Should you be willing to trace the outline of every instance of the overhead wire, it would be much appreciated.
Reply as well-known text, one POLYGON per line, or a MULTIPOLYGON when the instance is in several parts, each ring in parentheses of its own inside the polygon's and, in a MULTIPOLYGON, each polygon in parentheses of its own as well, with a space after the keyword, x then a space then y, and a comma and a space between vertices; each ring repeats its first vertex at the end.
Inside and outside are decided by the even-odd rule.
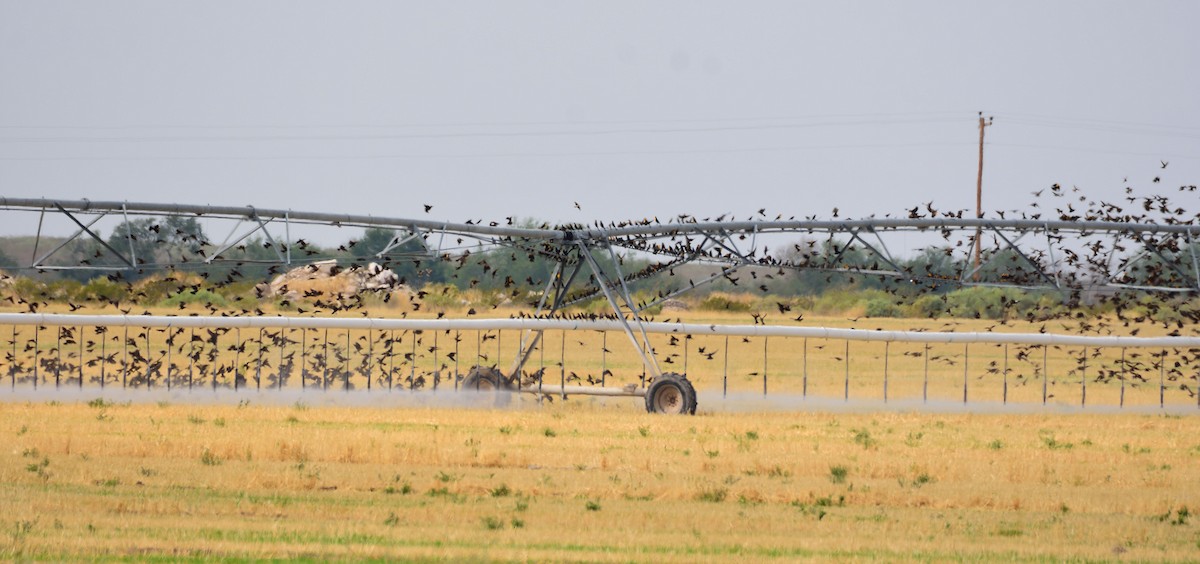
POLYGON ((0 161, 260 161, 283 160, 323 160, 327 161, 352 160, 431 159, 494 158, 533 158, 666 155, 787 152, 800 151, 884 148, 889 149, 921 147, 973 145, 973 142, 921 142, 791 146, 697 149, 628 150, 610 151, 472 153, 396 153, 365 155, 322 155, 210 156, 49 156, 23 157, 1 156, 0 161))
POLYGON ((1065 116, 1053 116, 1041 114, 1014 112, 1004 112, 992 114, 1003 116, 1004 120, 1021 119, 1040 122, 1060 124, 1065 127, 1069 127, 1073 125, 1098 126, 1111 126, 1133 128, 1165 130, 1179 130, 1187 132, 1200 132, 1200 126, 1191 126, 1175 124, 1165 124, 1084 118, 1065 116))
POLYGON ((841 121, 831 120, 802 123, 785 123, 726 125, 687 128, 683 127, 634 128, 578 130, 562 129, 543 131, 457 132, 373 134, 279 135, 252 135, 194 136, 172 135, 109 137, 87 136, 30 137, 0 137, 0 143, 149 143, 172 142, 244 142, 267 141, 377 141, 384 140, 519 137, 598 136, 614 135, 698 133, 741 131, 802 129, 823 127, 885 125, 944 122, 957 122, 960 118, 940 118, 936 119, 897 119, 861 121, 841 121))
MULTIPOLYGON (((719 133, 746 131, 792 130, 827 127, 855 127, 887 125, 923 125, 959 122, 965 112, 938 112, 834 114, 775 118, 733 118, 593 121, 475 122, 429 124, 359 125, 120 125, 114 126, 0 125, 0 130, 40 130, 133 131, 142 129, 240 130, 403 129, 431 128, 556 127, 552 130, 514 131, 446 131, 374 134, 356 133, 304 134, 87 136, 44 136, 0 137, 1 144, 91 143, 117 144, 294 141, 381 141, 415 139, 451 139, 525 137, 594 137, 616 135, 719 133), (654 125, 660 126, 575 129, 570 127, 654 125), (670 127, 671 124, 700 124, 695 127, 670 127)), ((453 153, 386 153, 338 155, 326 154, 224 155, 98 155, 0 156, 0 161, 17 162, 59 161, 249 161, 302 160, 331 161, 354 160, 508 158, 553 158, 664 155, 762 153, 824 150, 881 149, 970 145, 974 143, 961 142, 920 142, 798 145, 688 149, 626 149, 607 151, 524 151, 453 153)), ((1179 126, 1086 118, 1062 117, 1016 112, 991 113, 1000 117, 1008 125, 1200 139, 1200 127, 1179 126)), ((1195 155, 1134 152, 1080 147, 991 142, 987 145, 1094 153, 1193 159, 1195 155)))
POLYGON ((1050 150, 1083 153, 1110 154, 1119 155, 1192 160, 1200 159, 1200 154, 1189 154, 1150 152, 1142 152, 1110 150, 1095 148, 1021 143, 987 142, 985 146, 996 147, 1023 148, 1029 149, 1050 150))
POLYGON ((249 125, 214 124, 74 125, 30 125, 0 124, 0 129, 47 129, 51 130, 68 129, 92 130, 169 129, 201 129, 205 130, 228 129, 393 129, 455 127, 515 127, 574 126, 697 123, 718 123, 770 121, 768 122, 840 119, 885 119, 928 117, 962 117, 965 112, 947 111, 934 112, 822 114, 789 116, 657 119, 544 121, 407 123, 387 124, 271 124, 249 125))
POLYGON ((1058 123, 1049 121, 1031 120, 1016 118, 1011 118, 1004 121, 1005 124, 1020 125, 1035 127, 1058 129, 1070 129, 1108 133, 1131 134, 1162 137, 1172 137, 1179 138, 1200 139, 1200 130, 1195 132, 1173 131, 1131 127, 1066 123, 1068 122, 1058 123))

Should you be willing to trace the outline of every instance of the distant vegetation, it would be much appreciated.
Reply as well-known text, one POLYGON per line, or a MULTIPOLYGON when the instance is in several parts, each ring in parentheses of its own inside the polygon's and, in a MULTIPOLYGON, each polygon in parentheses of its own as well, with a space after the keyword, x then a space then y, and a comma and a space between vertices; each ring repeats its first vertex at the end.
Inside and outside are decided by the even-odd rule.
MULTIPOLYGON (((333 258, 343 267, 376 262, 394 271, 419 300, 392 300, 382 295, 359 296, 357 306, 449 310, 470 308, 482 312, 503 306, 528 309, 535 305, 554 267, 537 243, 516 241, 508 248, 465 250, 454 256, 433 256, 418 237, 387 249, 396 239, 392 230, 367 228, 360 238, 329 249, 300 239, 286 243, 252 237, 223 252, 219 261, 205 262, 217 249, 193 218, 168 217, 162 220, 139 219, 119 224, 103 244, 90 238, 72 241, 44 262, 47 266, 84 265, 93 270, 33 270, 17 268, 13 256, 31 256, 32 237, 0 238, 0 265, 13 275, 5 292, 14 302, 35 310, 39 304, 68 303, 73 306, 201 308, 250 311, 270 305, 286 311, 318 311, 332 301, 332 296, 307 295, 303 301, 259 297, 254 287, 287 270, 276 262, 283 256, 300 265, 333 258), (130 268, 111 249, 138 257, 138 268, 130 268)), ((799 241, 777 256, 810 268, 786 269, 759 266, 743 268, 665 302, 668 307, 747 313, 757 321, 799 319, 805 314, 880 317, 1019 319, 1031 321, 1108 313, 1166 323, 1178 322, 1181 313, 1200 309, 1195 298, 1161 295, 1089 297, 1007 287, 962 286, 958 282, 969 268, 948 249, 930 248, 893 266, 862 248, 848 247, 836 241, 799 241), (837 269, 900 270, 907 278, 866 275, 837 269)), ((645 314, 660 315, 667 295, 717 271, 715 267, 681 265, 668 274, 646 259, 626 257, 621 266, 639 304, 648 305, 645 314)), ((980 272, 984 279, 1029 279, 1032 267, 1020 256, 1011 252, 993 257, 980 272)), ((607 313, 611 310, 602 294, 574 291, 568 297, 571 312, 607 313)), ((43 249, 59 243, 43 239, 43 249)))

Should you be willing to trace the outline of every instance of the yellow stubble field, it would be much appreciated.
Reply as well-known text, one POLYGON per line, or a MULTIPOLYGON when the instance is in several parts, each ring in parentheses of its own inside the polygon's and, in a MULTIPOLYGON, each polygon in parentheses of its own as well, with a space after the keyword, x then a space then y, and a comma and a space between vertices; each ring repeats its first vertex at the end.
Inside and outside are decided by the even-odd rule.
POLYGON ((427 407, 312 407, 305 405, 191 405, 174 403, 34 402, 0 404, 0 499, 6 510, 1 549, 6 557, 60 559, 102 556, 188 558, 340 558, 502 560, 677 561, 853 558, 858 559, 1195 559, 1200 556, 1200 523, 1192 513, 1200 503, 1200 418, 1174 415, 839 413, 704 413, 694 417, 649 415, 630 402, 573 401, 498 409, 427 407))
MULTIPOLYGON (((222 401, 201 392, 169 396, 129 396, 88 383, 83 392, 29 396, 13 391, 0 406, 0 504, 5 508, 0 553, 9 558, 315 559, 675 561, 839 559, 1087 559, 1196 560, 1200 551, 1200 423, 1185 392, 1171 388, 1166 412, 1144 408, 1158 401, 1157 382, 1126 390, 1138 410, 1063 411, 1080 400, 1068 360, 1050 361, 1052 410, 946 412, 808 407, 757 409, 752 401, 730 408, 719 399, 724 378, 737 395, 761 394, 762 341, 731 343, 728 372, 720 351, 711 362, 698 352, 725 349, 723 337, 688 340, 688 371, 703 394, 699 416, 677 417, 646 415, 638 399, 518 401, 503 409, 402 400, 328 406, 329 393, 293 390, 222 401)), ((772 395, 800 396, 805 365, 811 394, 839 399, 844 391, 845 343, 771 339, 766 370, 772 395)), ((905 355, 901 345, 851 343, 851 398, 882 400, 882 358, 887 356, 891 398, 921 396, 925 356, 905 355)), ((601 361, 613 370, 618 384, 638 379, 636 359, 609 333, 610 353, 602 356, 598 334, 545 335, 547 379, 562 371, 599 375, 601 361)), ((972 400, 999 401, 998 374, 987 372, 988 362, 1002 362, 1002 349, 972 346, 966 362, 972 400)), ((948 347, 939 355, 959 363, 931 362, 930 396, 946 402, 960 402, 964 360, 948 347)), ((1041 385, 1031 367, 1023 379, 1011 372, 1010 399, 1040 406, 1041 385)), ((911 328, 939 321, 863 320, 860 328, 911 328)), ((1118 386, 1092 383, 1088 399, 1112 406, 1118 386)), ((682 368, 682 349, 662 340, 656 347, 682 368)), ((697 316, 689 322, 739 322, 730 316, 697 316)), ((468 335, 459 343, 463 357, 478 355, 468 335)), ((441 364, 427 352, 412 369, 441 364)), ((516 347, 516 333, 487 346, 516 347)), ((847 327, 849 320, 828 319, 811 323, 847 327)), ((965 322, 954 330, 983 330, 965 322)))

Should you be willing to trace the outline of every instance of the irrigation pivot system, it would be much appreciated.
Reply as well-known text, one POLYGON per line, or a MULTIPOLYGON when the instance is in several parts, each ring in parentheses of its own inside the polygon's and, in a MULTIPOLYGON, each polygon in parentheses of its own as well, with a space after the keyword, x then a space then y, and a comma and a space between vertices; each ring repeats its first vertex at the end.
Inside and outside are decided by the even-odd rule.
POLYGON ((729 325, 643 322, 643 329, 659 350, 690 342, 721 346, 718 359, 704 356, 705 346, 692 346, 691 370, 685 353, 681 373, 666 373, 649 382, 620 377, 621 359, 600 358, 601 374, 587 386, 574 383, 575 366, 595 363, 586 351, 566 347, 582 334, 602 343, 609 332, 622 332, 625 324, 613 319, 395 319, 327 317, 241 317, 0 313, 0 326, 11 332, 11 349, 3 354, 10 386, 69 388, 84 387, 183 390, 379 390, 391 392, 495 391, 498 404, 512 400, 508 391, 548 398, 578 395, 642 397, 652 413, 695 413, 696 395, 688 373, 730 395, 740 383, 765 397, 770 387, 801 398, 900 400, 1075 405, 1200 406, 1189 385, 1196 380, 1194 356, 1200 349, 1200 337, 1083 336, 1031 333, 890 331, 763 325, 729 325), (516 383, 483 362, 523 352, 527 346, 504 348, 506 334, 552 334, 553 346, 539 348, 535 366, 516 383), (760 349, 760 358, 730 367, 731 348, 760 349), (840 355, 833 369, 808 366, 823 347, 840 355), (987 370, 988 359, 1003 363, 1003 370, 987 370), (996 372, 988 381, 979 375, 996 372))
MULTIPOLYGON (((644 375, 641 384, 616 388, 604 385, 567 386, 563 336, 563 378, 553 393, 642 396, 651 412, 694 413, 697 394, 685 370, 664 369, 652 335, 692 335, 762 337, 766 364, 766 337, 839 339, 853 341, 1083 347, 1087 347, 1158 348, 1164 351, 1156 365, 1164 374, 1167 348, 1185 356, 1175 370, 1189 371, 1200 344, 1196 338, 1178 334, 1154 338, 1061 335, 935 334, 916 332, 838 332, 832 329, 776 326, 690 326, 649 322, 648 311, 692 289, 718 281, 757 286, 761 277, 807 272, 876 277, 903 284, 932 288, 951 286, 1003 286, 1044 291, 1069 302, 1141 293, 1184 297, 1200 294, 1200 227, 1193 221, 1148 221, 1137 217, 1098 213, 1055 218, 980 219, 910 210, 908 217, 847 220, 785 219, 706 220, 683 215, 664 222, 654 218, 607 224, 531 225, 470 220, 463 223, 245 207, 69 200, 0 198, 0 211, 37 218, 32 254, 18 266, 31 271, 95 271, 99 274, 168 269, 199 271, 221 265, 303 265, 317 260, 299 248, 295 233, 352 227, 389 230, 393 237, 371 257, 380 260, 455 261, 481 250, 499 249, 553 265, 535 296, 533 318, 515 320, 360 320, 289 317, 198 318, 6 314, 0 322, 14 326, 10 372, 17 383, 17 326, 160 328, 170 335, 156 370, 169 384, 179 374, 169 357, 178 330, 275 331, 281 366, 287 345, 307 346, 307 331, 369 331, 364 342, 373 348, 378 334, 397 331, 454 334, 456 347, 464 331, 521 331, 521 335, 507 370, 488 369, 483 362, 453 384, 545 394, 544 365, 533 381, 523 378, 548 331, 620 331, 632 347, 644 375), (561 319, 563 308, 602 296, 612 314, 590 319, 561 319), (172 252, 146 248, 146 234, 129 227, 147 218, 155 237, 179 243, 172 252), (651 277, 674 278, 651 298, 635 299, 634 285, 651 277), (924 263, 891 252, 919 240, 924 263), (227 232, 219 243, 202 232, 227 232), (288 330, 305 331, 299 340, 287 338, 288 330), (630 257, 638 257, 643 266, 628 268, 630 257), (944 257, 960 267, 946 267, 944 257), (259 251, 248 255, 248 243, 259 251)), ((143 358, 147 382, 153 381, 155 359, 143 358)), ((235 365, 231 379, 235 388, 243 375, 235 365)), ((1130 367, 1123 356, 1120 383, 1130 367)), ((197 358, 191 349, 184 355, 193 365, 197 358)), ((1180 374, 1174 379, 1195 380, 1195 374, 1180 374)), ((369 386, 374 374, 369 367, 364 375, 369 386)), ((82 348, 82 335, 70 339, 82 348)), ((84 382, 81 352, 79 382, 84 382)), ((850 389, 847 363, 846 396, 850 389)))

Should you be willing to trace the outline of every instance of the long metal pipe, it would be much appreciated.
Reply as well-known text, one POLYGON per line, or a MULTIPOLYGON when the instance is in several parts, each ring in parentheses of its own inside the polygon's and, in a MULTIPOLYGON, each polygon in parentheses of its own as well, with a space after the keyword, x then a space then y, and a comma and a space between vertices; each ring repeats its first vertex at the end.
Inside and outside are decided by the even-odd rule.
MULTIPOLYGON (((625 327, 619 320, 515 319, 397 319, 363 318, 257 317, 199 317, 48 314, 44 313, 0 313, 0 325, 47 326, 117 326, 147 328, 175 327, 271 328, 302 328, 307 329, 436 331, 455 330, 575 330, 624 331, 625 327)), ((1038 333, 883 331, 834 328, 761 325, 732 325, 644 322, 647 333, 765 337, 791 337, 883 342, 1024 344, 1138 348, 1153 347, 1185 348, 1200 347, 1200 336, 1129 337, 1125 336, 1090 336, 1038 333)))
POLYGON ((308 212, 278 209, 257 208, 252 206, 222 206, 161 203, 78 200, 65 200, 0 197, 0 209, 16 209, 41 210, 42 206, 54 207, 58 205, 70 211, 87 212, 127 211, 134 215, 163 214, 208 216, 245 219, 287 219, 292 223, 312 222, 338 225, 410 227, 432 230, 469 233, 518 238, 553 239, 563 239, 563 231, 443 222, 420 219, 391 218, 367 215, 342 214, 323 212, 308 212))
POLYGON ((1193 224, 1168 224, 1101 221, 1074 221, 1031 219, 935 218, 879 218, 848 220, 737 221, 676 223, 644 220, 635 225, 574 229, 547 228, 543 229, 460 223, 366 215, 311 212, 241 206, 223 206, 136 202, 46 199, 42 198, 12 198, 0 196, 0 209, 21 209, 39 211, 58 206, 76 212, 106 212, 121 211, 134 214, 202 215, 246 219, 287 219, 291 222, 310 222, 344 225, 416 228, 449 232, 544 240, 585 240, 628 237, 663 237, 720 231, 768 233, 773 232, 836 231, 866 228, 878 230, 929 230, 979 228, 1077 232, 1187 233, 1197 227, 1193 224))
POLYGON ((557 388, 549 387, 541 390, 537 383, 520 387, 519 391, 524 393, 539 394, 546 394, 550 392, 563 396, 580 395, 619 397, 644 397, 647 390, 640 388, 610 388, 595 386, 584 386, 562 385, 557 388))

